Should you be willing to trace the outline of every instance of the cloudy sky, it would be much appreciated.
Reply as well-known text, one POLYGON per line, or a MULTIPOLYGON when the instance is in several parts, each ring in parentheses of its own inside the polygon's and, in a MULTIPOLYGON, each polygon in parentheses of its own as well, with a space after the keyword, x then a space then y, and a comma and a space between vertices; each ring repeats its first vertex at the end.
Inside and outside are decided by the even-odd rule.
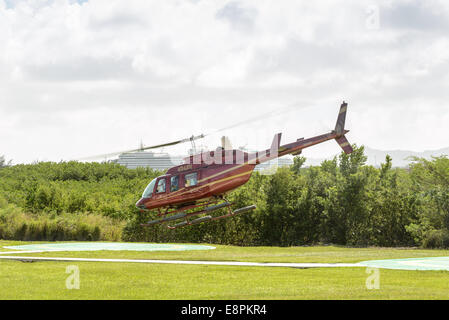
MULTIPOLYGON (((138 147, 141 139, 146 146, 217 130, 268 113, 272 116, 208 136, 201 144, 214 148, 223 134, 228 135, 235 147, 245 146, 251 150, 269 147, 274 132, 283 132, 283 142, 322 133, 333 128, 341 101, 349 102, 347 125, 349 142, 381 149, 407 149, 417 151, 449 147, 449 2, 442 0, 339 1, 197 0, 121 0, 0 0, 0 154, 16 163, 26 163, 38 160, 58 161, 138 147)), ((333 141, 304 151, 305 156, 324 157, 339 152, 339 147, 333 141)), ((189 145, 163 150, 180 154, 186 153, 189 145)))

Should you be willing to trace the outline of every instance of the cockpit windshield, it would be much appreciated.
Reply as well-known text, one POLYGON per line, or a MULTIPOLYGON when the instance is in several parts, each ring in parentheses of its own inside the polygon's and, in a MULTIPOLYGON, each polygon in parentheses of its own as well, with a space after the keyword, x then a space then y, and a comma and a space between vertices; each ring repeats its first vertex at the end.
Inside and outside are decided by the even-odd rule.
POLYGON ((156 178, 152 180, 145 189, 142 195, 142 198, 150 198, 152 195, 156 181, 156 178))

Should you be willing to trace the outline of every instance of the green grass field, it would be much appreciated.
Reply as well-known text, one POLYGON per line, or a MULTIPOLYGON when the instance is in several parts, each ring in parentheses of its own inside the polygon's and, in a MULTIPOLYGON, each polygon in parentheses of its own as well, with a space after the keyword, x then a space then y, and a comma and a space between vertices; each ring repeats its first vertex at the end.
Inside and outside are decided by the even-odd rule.
MULTIPOLYGON (((380 269, 380 289, 366 289, 366 282, 368 275, 365 268, 327 268, 310 269, 251 267, 179 265, 123 263, 85 262, 25 262, 0 260, 0 299, 226 299, 438 299, 449 299, 449 271, 408 271, 380 269), (80 271, 80 289, 66 289, 66 280, 68 275, 65 268, 70 265, 77 265, 80 271)), ((215 250, 175 252, 136 252, 126 251, 54 252, 27 254, 31 256, 142 259, 162 259, 270 262, 340 262, 351 263, 367 260, 449 256, 449 250, 398 249, 394 248, 350 248, 330 246, 280 248, 276 247, 238 247, 217 245, 215 250)), ((2 246, 27 244, 26 242, 10 241, 0 241, 0 251, 10 251, 2 246)))

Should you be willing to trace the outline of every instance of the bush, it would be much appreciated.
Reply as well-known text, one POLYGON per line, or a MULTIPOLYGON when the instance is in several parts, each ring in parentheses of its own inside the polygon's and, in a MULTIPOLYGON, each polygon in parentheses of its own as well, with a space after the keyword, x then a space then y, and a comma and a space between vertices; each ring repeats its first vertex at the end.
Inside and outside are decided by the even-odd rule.
POLYGON ((447 230, 433 230, 428 232, 425 236, 423 240, 423 247, 426 248, 449 248, 449 231, 447 230))
POLYGON ((448 247, 449 213, 449 158, 442 156, 431 160, 415 159, 408 169, 392 168, 391 158, 387 157, 380 168, 366 165, 363 147, 354 146, 354 152, 350 155, 342 154, 315 167, 303 168, 304 158, 296 158, 295 165, 290 168, 281 168, 269 176, 254 173, 248 183, 227 195, 234 209, 256 204, 257 210, 231 218, 169 231, 165 224, 143 229, 140 224, 155 218, 155 213, 139 213, 134 204, 149 181, 162 173, 146 169, 128 169, 116 164, 106 163, 51 162, 3 167, 0 171, 0 238, 8 239, 53 240, 112 240, 166 242, 204 242, 239 245, 272 245, 285 246, 324 243, 363 246, 369 245, 384 246, 399 246, 420 245, 428 247, 448 247))
POLYGON ((25 214, 13 206, 10 206, 6 209, 0 209, 0 239, 13 240, 40 241, 68 241, 72 240, 85 241, 96 241, 100 240, 111 241, 120 241, 124 222, 106 217, 92 214, 80 214, 76 215, 70 214, 64 214, 53 217, 47 214, 35 215, 37 214, 25 214))

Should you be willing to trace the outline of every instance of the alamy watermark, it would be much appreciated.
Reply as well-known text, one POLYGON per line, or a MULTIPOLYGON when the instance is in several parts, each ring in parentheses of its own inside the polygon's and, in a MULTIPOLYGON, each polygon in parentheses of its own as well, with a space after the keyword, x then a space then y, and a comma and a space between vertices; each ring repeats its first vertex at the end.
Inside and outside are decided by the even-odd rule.
POLYGON ((70 290, 75 289, 80 289, 80 271, 78 266, 76 265, 70 265, 66 267, 66 273, 69 274, 65 282, 66 288, 70 290))
MULTIPOLYGON (((185 158, 183 165, 187 165, 204 164, 208 165, 219 164, 235 164, 239 165, 244 164, 252 164, 256 165, 263 164, 263 169, 258 172, 263 175, 270 175, 274 174, 279 166, 278 158, 280 155, 280 135, 276 134, 269 149, 267 149, 260 151, 253 151, 253 152, 241 149, 235 150, 231 148, 230 149, 231 143, 228 137, 225 137, 228 144, 228 148, 224 145, 213 150, 211 150, 206 146, 199 150, 193 150, 195 153, 185 158)), ((171 159, 173 166, 179 165, 171 159)))
POLYGON ((370 275, 366 278, 366 280, 365 285, 366 283, 366 288, 370 290, 376 289, 380 289, 380 272, 378 268, 373 268, 369 267, 366 269, 366 273, 370 275))
POLYGON ((379 6, 375 5, 371 5, 367 7, 365 11, 366 15, 365 24, 366 29, 371 30, 376 30, 380 29, 380 13, 379 6))

